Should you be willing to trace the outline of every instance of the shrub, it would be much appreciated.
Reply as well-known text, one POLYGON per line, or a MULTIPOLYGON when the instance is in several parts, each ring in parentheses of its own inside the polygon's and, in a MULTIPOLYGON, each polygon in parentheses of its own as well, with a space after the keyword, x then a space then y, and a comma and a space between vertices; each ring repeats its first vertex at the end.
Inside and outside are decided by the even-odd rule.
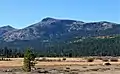
POLYGON ((102 64, 108 66, 111 65, 108 61, 107 63, 104 63, 102 64))
POLYGON ((44 57, 40 60, 42 61, 46 61, 48 60, 44 57))
POLYGON ((93 62, 94 60, 94 58, 89 58, 88 57, 87 62, 93 62))
POLYGON ((37 61, 39 61, 39 58, 34 59, 37 61))
POLYGON ((12 61, 9 59, 5 59, 5 61, 12 61))
POLYGON ((61 59, 58 59, 58 61, 61 61, 61 59))
POLYGON ((66 69, 70 69, 70 67, 66 67, 66 69))
POLYGON ((88 68, 85 66, 83 66, 83 68, 88 68))
POLYGON ((63 60, 64 61, 67 59, 64 57, 63 60))
POLYGON ((103 58, 102 61, 104 62, 108 62, 110 60, 107 58, 103 58))
POLYGON ((94 59, 98 60, 102 60, 104 58, 100 57, 97 57, 94 59))
POLYGON ((116 58, 111 58, 110 61, 113 62, 118 62, 118 59, 116 58))
POLYGON ((11 59, 0 58, 0 61, 11 61, 11 59))

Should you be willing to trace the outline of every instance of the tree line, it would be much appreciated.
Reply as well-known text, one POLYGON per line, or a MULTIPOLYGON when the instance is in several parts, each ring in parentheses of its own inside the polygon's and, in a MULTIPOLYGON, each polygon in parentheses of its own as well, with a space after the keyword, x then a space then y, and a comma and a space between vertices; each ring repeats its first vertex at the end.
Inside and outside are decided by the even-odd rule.
POLYGON ((9 58, 13 58, 24 57, 24 52, 19 49, 14 49, 6 47, 2 48, 0 48, 0 57, 9 58))
MULTIPOLYGON (((32 50, 36 55, 38 57, 74 57, 89 56, 120 56, 120 37, 116 37, 114 38, 103 38, 105 39, 99 38, 87 38, 83 39, 79 38, 72 39, 66 42, 51 43, 43 44, 43 46, 41 47, 36 48, 32 50)), ((0 56, 9 57, 22 57, 24 56, 23 52, 24 54, 24 50, 22 49, 15 49, 4 47, 6 48, 1 48, 0 51, 0 56)), ((40 45, 38 44, 37 44, 35 45, 40 45)))
POLYGON ((46 51, 45 49, 43 54, 41 51, 41 55, 43 56, 47 56, 52 57, 52 56, 57 57, 55 56, 60 57, 65 57, 63 56, 68 57, 74 57, 89 56, 120 56, 120 37, 117 37, 113 38, 103 38, 105 39, 99 38, 88 38, 80 40, 79 38, 71 40, 73 42, 69 43, 70 42, 66 43, 68 42, 64 43, 57 43, 46 48, 45 47, 46 51))

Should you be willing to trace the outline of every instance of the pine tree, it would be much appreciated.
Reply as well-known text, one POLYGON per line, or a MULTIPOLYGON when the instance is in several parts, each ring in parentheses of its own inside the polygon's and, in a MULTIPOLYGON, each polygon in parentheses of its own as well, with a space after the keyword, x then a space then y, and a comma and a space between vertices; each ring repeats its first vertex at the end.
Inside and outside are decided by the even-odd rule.
POLYGON ((31 67, 35 66, 34 59, 35 61, 35 56, 31 50, 29 49, 27 49, 24 55, 24 61, 23 70, 27 72, 30 72, 31 71, 31 67))

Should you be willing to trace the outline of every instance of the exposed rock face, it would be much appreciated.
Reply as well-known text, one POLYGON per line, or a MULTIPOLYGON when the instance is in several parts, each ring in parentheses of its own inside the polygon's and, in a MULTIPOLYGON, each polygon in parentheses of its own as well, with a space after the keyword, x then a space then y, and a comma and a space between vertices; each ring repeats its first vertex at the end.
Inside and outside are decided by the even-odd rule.
POLYGON ((31 40, 39 38, 44 39, 48 39, 46 40, 50 39, 61 38, 65 38, 72 37, 77 35, 78 36, 94 36, 105 35, 120 34, 120 25, 113 23, 104 21, 98 22, 94 22, 86 23, 81 21, 61 19, 56 19, 48 17, 49 18, 44 18, 42 21, 27 27, 22 29, 19 29, 17 30, 9 26, 5 27, 1 27, 0 30, 0 34, 1 38, 0 39, 7 42, 11 41, 20 40, 31 40))

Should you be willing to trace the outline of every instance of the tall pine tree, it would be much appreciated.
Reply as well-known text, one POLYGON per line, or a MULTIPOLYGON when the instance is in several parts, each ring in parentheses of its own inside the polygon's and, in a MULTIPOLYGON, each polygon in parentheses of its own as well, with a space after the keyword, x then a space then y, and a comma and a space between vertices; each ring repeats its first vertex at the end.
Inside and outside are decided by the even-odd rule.
POLYGON ((34 60, 35 60, 35 56, 33 52, 29 49, 27 49, 24 55, 24 61, 23 70, 27 72, 30 72, 31 71, 31 67, 33 67, 35 65, 34 60))

